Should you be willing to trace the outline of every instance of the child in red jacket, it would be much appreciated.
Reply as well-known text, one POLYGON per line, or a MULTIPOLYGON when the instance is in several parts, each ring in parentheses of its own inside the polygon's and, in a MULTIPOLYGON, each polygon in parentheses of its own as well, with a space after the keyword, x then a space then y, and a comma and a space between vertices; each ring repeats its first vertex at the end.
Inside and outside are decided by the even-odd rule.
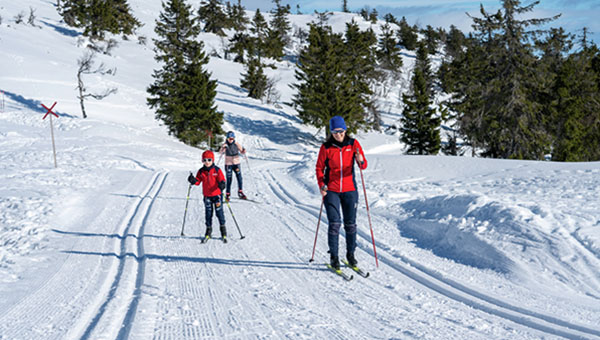
POLYGON ((220 230, 223 242, 227 243, 225 220, 222 203, 222 190, 226 187, 225 178, 222 171, 218 167, 214 165, 214 153, 207 149, 202 155, 203 168, 199 169, 195 177, 190 173, 188 180, 192 185, 199 185, 201 182, 204 196, 206 232, 202 244, 211 238, 212 229, 213 204, 215 209, 217 217, 220 223, 220 230))

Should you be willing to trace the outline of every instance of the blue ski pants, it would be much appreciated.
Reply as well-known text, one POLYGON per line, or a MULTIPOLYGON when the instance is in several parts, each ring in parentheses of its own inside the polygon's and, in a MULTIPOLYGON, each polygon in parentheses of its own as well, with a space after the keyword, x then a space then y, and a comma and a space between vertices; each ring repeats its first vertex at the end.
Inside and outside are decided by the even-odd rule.
POLYGON ((226 192, 231 194, 232 174, 234 172, 235 172, 238 185, 238 190, 242 190, 242 186, 243 182, 242 177, 240 164, 237 164, 233 165, 225 165, 226 177, 227 184, 226 185, 226 192))
POLYGON ((216 195, 218 196, 204 197, 205 213, 205 224, 209 229, 212 225, 213 205, 216 212, 217 217, 221 226, 225 226, 225 220, 222 202, 222 195, 216 195))
POLYGON ((358 191, 352 191, 340 193, 328 191, 324 199, 324 203, 329 224, 328 229, 328 243, 331 256, 338 256, 339 230, 342 223, 342 214, 344 227, 346 234, 346 248, 347 254, 353 254, 356 247, 356 235, 357 231, 356 220, 356 216, 358 201, 358 191), (340 206, 342 213, 340 214, 340 206))

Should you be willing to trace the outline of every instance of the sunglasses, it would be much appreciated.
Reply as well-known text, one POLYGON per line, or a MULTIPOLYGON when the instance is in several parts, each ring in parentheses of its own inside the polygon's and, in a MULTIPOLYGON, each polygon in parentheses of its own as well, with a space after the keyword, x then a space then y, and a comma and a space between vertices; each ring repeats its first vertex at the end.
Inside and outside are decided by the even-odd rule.
POLYGON ((206 158, 201 160, 204 162, 209 162, 213 160, 210 158, 206 158))
POLYGON ((341 134, 345 132, 345 130, 335 130, 330 132, 332 132, 332 134, 341 134))

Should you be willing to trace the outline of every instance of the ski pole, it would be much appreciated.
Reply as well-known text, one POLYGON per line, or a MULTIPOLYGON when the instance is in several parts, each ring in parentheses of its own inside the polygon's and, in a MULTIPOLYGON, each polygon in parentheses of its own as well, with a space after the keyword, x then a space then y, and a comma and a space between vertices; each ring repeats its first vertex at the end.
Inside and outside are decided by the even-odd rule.
POLYGON ((221 161, 223 154, 223 153, 221 153, 218 160, 215 164, 215 165, 219 165, 217 164, 221 161))
POLYGON ((371 219, 370 214, 369 207, 367 199, 365 183, 362 169, 358 163, 358 160, 356 160, 360 171, 363 189, 368 218, 373 247, 376 264, 376 267, 378 267, 378 260, 376 250, 374 237, 371 219))
POLYGON ((190 194, 192 184, 189 184, 186 201, 185 208, 181 233, 181 236, 184 236, 184 229, 186 218, 188 206, 190 194))
POLYGON ((324 199, 322 199, 319 215, 316 231, 314 243, 313 247, 312 256, 309 262, 313 262, 314 261, 314 257, 316 246, 319 228, 320 223, 321 219, 322 211, 323 211, 324 199))
POLYGON ((251 172, 251 170, 248 158, 246 154, 244 152, 244 157, 246 160, 249 172, 250 170, 251 172))
POLYGON ((242 233, 231 208, 229 202, 224 199, 222 200, 225 201, 231 214, 235 224, 240 234, 241 239, 244 239, 245 237, 242 233))

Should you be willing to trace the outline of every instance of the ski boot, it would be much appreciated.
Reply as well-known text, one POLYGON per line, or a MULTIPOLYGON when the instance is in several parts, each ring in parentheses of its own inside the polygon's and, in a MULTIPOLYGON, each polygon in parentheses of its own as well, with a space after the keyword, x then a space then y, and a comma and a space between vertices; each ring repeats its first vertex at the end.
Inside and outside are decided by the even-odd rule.
POLYGON ((330 262, 331 267, 335 270, 340 270, 340 265, 338 256, 333 256, 332 254, 330 262))
POLYGON ((240 190, 238 192, 238 197, 241 199, 246 200, 247 198, 247 196, 242 192, 244 191, 240 190))
POLYGON ((346 260, 347 258, 348 264, 352 267, 356 267, 358 263, 353 253, 347 253, 346 260))
POLYGON ((201 243, 206 243, 211 237, 212 231, 212 227, 207 227, 206 231, 205 236, 202 240, 201 243))
POLYGON ((222 241, 225 243, 229 242, 227 240, 226 226, 225 225, 221 225, 220 227, 220 231, 222 236, 222 241))
POLYGON ((230 193, 226 193, 225 199, 227 203, 228 202, 230 201, 230 196, 231 194, 230 193))

